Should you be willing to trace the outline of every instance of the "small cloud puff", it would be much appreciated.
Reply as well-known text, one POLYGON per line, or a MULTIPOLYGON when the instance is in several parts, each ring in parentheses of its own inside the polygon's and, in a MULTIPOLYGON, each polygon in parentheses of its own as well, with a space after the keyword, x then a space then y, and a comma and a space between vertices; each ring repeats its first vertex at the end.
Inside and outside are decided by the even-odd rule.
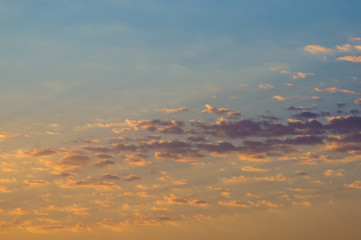
POLYGON ((304 79, 310 76, 314 76, 314 73, 307 73, 297 72, 296 74, 292 75, 292 79, 304 79))
POLYGON ((345 184, 346 187, 356 189, 361 189, 361 181, 356 181, 358 180, 354 181, 353 183, 349 184, 345 184))
POLYGON ((328 48, 318 45, 308 45, 304 47, 304 51, 308 52, 312 54, 319 54, 332 53, 333 51, 332 49, 328 48))
POLYGON ((187 108, 183 106, 184 107, 176 108, 164 108, 159 111, 161 111, 167 113, 176 113, 185 111, 189 110, 187 108))
POLYGON ((210 113, 221 114, 229 112, 229 110, 225 108, 218 108, 218 109, 208 104, 206 104, 203 106, 207 109, 202 110, 201 113, 210 113))
POLYGON ((242 203, 243 202, 232 200, 234 201, 219 201, 218 204, 224 206, 238 207, 242 207, 247 208, 249 207, 249 205, 242 203))
POLYGON ((279 101, 285 101, 286 99, 284 97, 277 95, 275 96, 272 97, 272 98, 279 101))
POLYGON ((272 170, 270 169, 260 168, 258 167, 250 166, 246 166, 242 168, 242 171, 251 172, 267 172, 272 170))
POLYGON ((273 89, 275 86, 268 84, 262 84, 258 85, 258 87, 265 90, 269 89, 273 89))
POLYGON ((0 138, 8 138, 20 136, 19 134, 14 133, 0 132, 0 138))

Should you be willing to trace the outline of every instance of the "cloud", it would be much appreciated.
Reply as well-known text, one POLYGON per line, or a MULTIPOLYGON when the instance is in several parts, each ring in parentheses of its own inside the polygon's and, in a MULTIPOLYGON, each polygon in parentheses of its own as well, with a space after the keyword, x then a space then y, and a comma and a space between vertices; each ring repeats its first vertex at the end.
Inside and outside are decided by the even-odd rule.
POLYGON ((121 189, 115 182, 109 181, 98 180, 94 179, 76 180, 69 179, 69 180, 65 182, 61 181, 57 181, 54 183, 56 183, 62 188, 93 188, 105 190, 110 190, 114 188, 117 189, 121 189))
POLYGON ((76 153, 70 153, 63 157, 58 164, 62 166, 69 167, 83 167, 87 165, 90 160, 91 159, 87 156, 82 154, 76 153))
POLYGON ((202 110, 201 113, 208 113, 223 114, 228 112, 230 111, 226 108, 216 108, 208 104, 206 104, 203 106, 207 109, 202 110))
POLYGON ((194 201, 189 201, 189 205, 194 206, 202 207, 206 207, 210 206, 206 201, 200 200, 192 200, 194 201))
POLYGON ((106 159, 98 159, 94 165, 94 166, 99 167, 108 167, 116 164, 116 162, 106 159))
POLYGON ((96 158, 101 159, 106 159, 113 158, 113 156, 109 154, 103 153, 96 153, 96 158))
POLYGON ((53 205, 46 207, 47 210, 52 211, 69 212, 70 212, 75 215, 86 215, 90 214, 88 212, 89 208, 83 206, 78 204, 74 204, 70 205, 62 206, 57 206, 53 205))
POLYGON ((242 168, 242 171, 249 172, 267 172, 272 170, 273 169, 268 169, 262 168, 251 166, 246 166, 242 168))
POLYGON ((164 203, 173 205, 175 204, 179 205, 188 204, 188 201, 185 199, 177 197, 173 194, 169 195, 171 196, 164 196, 164 199, 167 201, 164 203))
POLYGON ((338 89, 337 87, 330 87, 332 88, 327 88, 323 90, 330 93, 339 93, 354 94, 361 94, 359 93, 354 91, 342 89, 338 89))
POLYGON ((149 162, 143 159, 147 157, 146 156, 140 153, 135 153, 133 154, 125 155, 125 157, 124 162, 131 165, 144 166, 146 166, 152 164, 152 162, 149 162))
POLYGON ((113 149, 104 147, 105 146, 93 147, 87 146, 83 146, 83 148, 89 151, 97 153, 106 153, 113 152, 113 149))
POLYGON ((104 179, 111 180, 117 180, 121 178, 116 175, 112 174, 105 174, 101 177, 104 179))
POLYGON ((9 209, 8 212, 9 214, 14 215, 20 215, 20 216, 25 214, 26 213, 24 209, 22 208, 15 208, 13 209, 9 209))
POLYGON ((154 226, 162 224, 174 225, 176 224, 171 217, 162 215, 161 216, 157 216, 147 215, 140 213, 135 213, 132 217, 132 215, 126 217, 121 220, 117 220, 112 218, 105 218, 102 222, 98 222, 98 225, 102 227, 110 229, 117 232, 121 232, 133 226, 154 226))
POLYGON ((257 177, 246 177, 242 175, 240 176, 235 176, 231 178, 221 178, 222 182, 229 183, 233 183, 250 182, 265 181, 274 182, 278 182, 285 181, 286 179, 282 174, 278 174, 277 176, 257 177))
POLYGON ((265 90, 269 89, 273 89, 275 86, 268 84, 262 84, 258 85, 258 87, 265 90))
MULTIPOLYGON (((242 154, 238 154, 238 159, 242 161, 259 162, 267 162, 271 161, 271 159, 262 155, 258 154, 248 154, 240 153, 242 154)), ((256 153, 256 150, 255 151, 256 153)))
POLYGON ((325 170, 324 173, 324 175, 328 177, 335 176, 343 176, 344 170, 345 169, 333 170, 328 169, 330 170, 325 170))
POLYGON ((286 99, 284 97, 277 95, 275 96, 272 97, 272 98, 279 101, 285 101, 286 99))
POLYGON ((359 98, 355 100, 354 103, 358 105, 361 105, 361 98, 359 98))
POLYGON ((309 175, 305 172, 301 171, 296 171, 296 173, 294 173, 298 176, 307 176, 309 175))
POLYGON ((189 110, 187 108, 183 106, 184 107, 176 108, 164 108, 159 111, 165 112, 169 114, 172 113, 176 113, 185 111, 189 110))
POLYGON ((293 115, 295 118, 300 119, 310 119, 317 118, 319 115, 315 113, 307 111, 302 111, 301 113, 297 113, 293 115))
POLYGON ((312 203, 308 201, 305 201, 295 202, 293 200, 292 205, 296 206, 311 207, 312 205, 312 203))
POLYGON ((353 46, 349 44, 345 44, 341 46, 337 45, 336 46, 337 50, 343 52, 351 52, 353 50, 353 46))
POLYGON ((13 133, 1 132, 0 133, 0 138, 8 138, 20 136, 20 134, 13 133))
POLYGON ((207 134, 219 137, 228 137, 232 138, 249 137, 263 137, 280 136, 284 135, 293 134, 295 129, 288 126, 283 125, 279 123, 275 123, 268 121, 257 121, 250 119, 241 119, 237 121, 217 121, 216 124, 208 124, 200 121, 192 123, 192 124, 197 130, 202 132, 203 134, 207 134))
POLYGON ((131 174, 127 174, 129 175, 123 176, 123 179, 126 181, 133 181, 142 179, 142 177, 137 175, 131 174))
POLYGON ((297 72, 296 74, 292 75, 292 79, 300 79, 298 78, 304 79, 310 76, 314 76, 314 73, 307 73, 297 72))
POLYGON ((197 144, 197 146, 200 150, 204 150, 215 153, 224 153, 232 151, 236 151, 240 149, 232 144, 233 143, 220 141, 219 142, 215 144, 209 143, 203 143, 197 144))
POLYGON ((361 181, 356 181, 358 180, 354 181, 354 182, 349 184, 345 184, 346 187, 356 189, 361 189, 361 181))
POLYGON ((235 119, 240 117, 241 115, 241 113, 239 112, 235 112, 229 111, 228 113, 227 111, 227 116, 230 118, 235 119))
POLYGON ((9 193, 13 191, 8 188, 4 186, 0 186, 0 192, 5 193, 9 193))
POLYGON ((24 183, 30 185, 31 187, 35 187, 47 185, 49 184, 49 182, 45 180, 39 179, 35 179, 37 180, 24 180, 24 183))
POLYGON ((35 148, 33 149, 22 149, 18 150, 16 155, 19 157, 43 157, 53 155, 57 153, 57 150, 51 149, 52 148, 40 149, 35 148))
POLYGON ((261 200, 263 201, 258 201, 258 203, 271 208, 278 208, 279 206, 278 204, 270 202, 271 201, 265 200, 261 200))
POLYGON ((345 61, 357 63, 361 62, 361 56, 343 56, 345 57, 340 57, 335 60, 341 61, 345 61))
POLYGON ((184 185, 188 183, 187 179, 183 179, 175 180, 169 176, 165 176, 157 178, 158 180, 163 181, 168 181, 172 182, 173 185, 184 185))
POLYGON ((361 131, 361 117, 352 115, 348 115, 350 116, 345 116, 331 117, 327 118, 328 122, 326 128, 330 130, 331 132, 336 133, 343 133, 341 134, 351 133, 357 131, 361 131))
POLYGON ((332 49, 328 48, 318 45, 308 45, 304 47, 304 51, 308 52, 312 54, 325 54, 332 53, 333 51, 332 49))
POLYGON ((242 203, 243 202, 232 200, 234 201, 219 201, 218 204, 224 206, 239 207, 248 208, 249 206, 249 205, 242 203))
POLYGON ((284 108, 291 111, 294 110, 298 111, 301 110, 303 111, 306 110, 305 107, 301 106, 297 107, 292 106, 288 106, 284 108))
POLYGON ((318 101, 322 99, 318 96, 312 96, 311 100, 312 99, 313 100, 317 100, 318 101))
POLYGON ((0 178, 0 182, 3 183, 8 183, 17 182, 17 179, 15 178, 10 178, 12 179, 6 178, 0 178))

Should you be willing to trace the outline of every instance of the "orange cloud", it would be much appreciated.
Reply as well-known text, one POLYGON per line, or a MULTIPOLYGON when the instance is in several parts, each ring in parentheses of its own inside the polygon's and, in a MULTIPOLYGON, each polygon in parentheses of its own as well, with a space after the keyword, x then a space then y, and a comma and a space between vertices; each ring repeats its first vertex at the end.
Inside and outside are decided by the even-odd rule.
POLYGON ((176 108, 165 108, 161 109, 162 112, 171 113, 176 113, 184 111, 185 111, 189 110, 187 108, 183 106, 184 107, 176 108))
POLYGON ((194 201, 189 201, 189 205, 193 206, 206 207, 210 206, 206 201, 200 200, 192 200, 194 201))
POLYGON ((351 52, 353 47, 353 46, 349 44, 346 44, 341 46, 337 45, 336 46, 337 50, 343 52, 351 52))
POLYGON ((344 170, 342 169, 338 169, 340 170, 325 170, 324 173, 325 176, 343 176, 343 174, 344 170))
POLYGON ((284 97, 277 95, 275 96, 272 97, 272 98, 279 101, 285 101, 286 99, 284 97))
POLYGON ((333 51, 332 49, 328 48, 318 45, 308 45, 304 47, 304 51, 308 52, 312 54, 321 54, 321 53, 325 54, 332 53, 333 51))
POLYGON ((224 206, 238 207, 242 207, 247 208, 250 206, 248 205, 238 201, 232 200, 234 201, 219 201, 218 204, 224 206))
POLYGON ((326 92, 335 93, 339 93, 354 94, 361 94, 359 93, 354 91, 342 89, 338 89, 337 87, 332 87, 330 88, 326 88, 325 90, 326 92))
POLYGON ((231 178, 222 178, 221 180, 226 183, 235 183, 244 182, 261 181, 278 182, 285 181, 286 179, 282 174, 278 174, 277 176, 258 177, 246 177, 242 175, 240 176, 235 176, 231 178))
POLYGON ((292 79, 300 79, 298 78, 304 79, 308 77, 309 76, 314 76, 314 73, 307 73, 297 72, 296 74, 292 75, 292 79))
POLYGON ((45 180, 39 179, 35 179, 37 180, 24 180, 24 183, 30 185, 32 187, 42 186, 50 184, 49 183, 49 182, 45 180))
POLYGON ((292 205, 297 206, 301 206, 308 207, 312 206, 312 203, 308 201, 302 201, 300 202, 292 202, 292 205))
POLYGON ((10 189, 4 186, 0 186, 0 192, 5 193, 13 192, 10 190, 10 189))
POLYGON ((242 168, 242 171, 251 172, 266 172, 271 171, 271 169, 257 168, 259 167, 250 166, 246 166, 242 168))
POLYGON ((340 57, 335 60, 341 61, 345 61, 352 62, 356 63, 361 62, 361 56, 343 56, 345 57, 340 57))
POLYGON ((268 84, 262 84, 258 85, 259 88, 267 90, 268 89, 273 89, 275 86, 268 84))
POLYGON ((87 179, 85 180, 69 180, 66 182, 58 181, 54 182, 56 183, 62 188, 93 188, 106 190, 110 190, 114 188, 117 189, 122 189, 114 182, 110 181, 106 181, 91 179, 87 179))
POLYGON ((206 104, 203 106, 207 109, 202 110, 201 113, 210 113, 221 114, 225 113, 229 111, 227 108, 218 108, 218 109, 208 104, 206 104))
POLYGON ((74 205, 62 206, 56 206, 52 205, 47 207, 46 209, 50 211, 54 211, 69 212, 73 213, 75 215, 88 215, 88 210, 90 209, 77 204, 72 204, 74 205))
POLYGON ((356 189, 361 189, 361 181, 354 181, 354 182, 349 184, 345 184, 346 187, 356 189))
POLYGON ((19 157, 44 157, 56 154, 57 152, 56 150, 48 148, 44 149, 39 149, 36 148, 32 149, 21 149, 17 151, 16 156, 19 157))

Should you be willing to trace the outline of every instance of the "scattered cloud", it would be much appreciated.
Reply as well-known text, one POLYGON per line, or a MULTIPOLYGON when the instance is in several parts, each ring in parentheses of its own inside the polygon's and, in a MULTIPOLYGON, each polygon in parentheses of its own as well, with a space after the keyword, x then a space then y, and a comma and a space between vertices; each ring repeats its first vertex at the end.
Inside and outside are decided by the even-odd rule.
POLYGON ((328 54, 333 52, 333 50, 329 48, 324 47, 319 45, 308 45, 304 47, 304 51, 308 52, 312 54, 328 54))
POLYGON ((359 93, 354 91, 342 89, 338 89, 337 87, 332 87, 328 88, 325 88, 324 91, 331 93, 339 93, 354 94, 361 94, 359 93))
POLYGON ((246 208, 250 207, 250 206, 239 201, 233 200, 231 201, 219 201, 218 204, 224 206, 237 207, 241 207, 246 208))
POLYGON ((272 170, 273 169, 268 169, 262 168, 251 166, 246 166, 242 168, 242 171, 249 172, 267 172, 272 170))
POLYGON ((337 45, 336 44, 336 48, 338 51, 345 52, 351 52, 353 50, 353 46, 349 44, 345 44, 341 46, 337 45))
POLYGON ((355 182, 349 184, 345 184, 346 187, 356 189, 361 189, 361 181, 355 180, 357 181, 353 181, 355 182))
POLYGON ((268 84, 262 84, 258 85, 258 87, 265 90, 269 89, 273 89, 275 86, 268 84))
POLYGON ((361 98, 359 98, 355 100, 354 103, 358 105, 361 105, 361 98))
POLYGON ((76 180, 72 180, 70 179, 66 181, 56 181, 55 183, 59 185, 59 187, 64 188, 92 188, 106 190, 116 189, 120 189, 120 187, 114 182, 110 181, 98 180, 94 179, 76 180))
POLYGON ((314 73, 307 73, 297 72, 296 74, 292 75, 292 79, 304 79, 310 76, 314 76, 314 73))
POLYGON ((229 110, 225 108, 216 108, 208 104, 206 104, 204 105, 205 109, 200 112, 203 113, 208 113, 223 114, 229 112, 229 110))
POLYGON ((24 180, 24 183, 30 185, 31 187, 35 187, 47 185, 49 184, 49 182, 45 180, 39 179, 35 179, 37 180, 24 180))
POLYGON ((133 181, 142 179, 142 177, 137 175, 131 174, 127 174, 129 175, 123 176, 123 179, 126 181, 133 181))
POLYGON ((10 138, 20 136, 20 134, 12 133, 4 132, 0 132, 0 138, 10 138))
POLYGON ((285 101, 286 99, 284 97, 277 95, 275 96, 272 97, 272 98, 279 101, 285 101))
POLYGON ((357 63, 361 62, 361 56, 343 56, 345 57, 340 57, 336 59, 339 61, 344 61, 357 63))
POLYGON ((172 113, 176 113, 185 111, 189 110, 187 108, 183 106, 184 107, 176 108, 164 108, 159 111, 161 111, 169 114, 172 113))

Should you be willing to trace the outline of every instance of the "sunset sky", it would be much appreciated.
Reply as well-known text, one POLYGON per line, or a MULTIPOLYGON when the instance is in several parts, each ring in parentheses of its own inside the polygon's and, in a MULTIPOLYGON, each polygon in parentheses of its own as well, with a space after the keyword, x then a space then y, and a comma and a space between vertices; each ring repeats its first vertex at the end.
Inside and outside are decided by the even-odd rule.
POLYGON ((1 0, 0 5, 0 239, 9 240, 86 240, 108 239, 191 240, 265 240, 287 239, 300 240, 359 240, 361 235, 361 2, 354 0, 225 0, 172 0, 1 0))

